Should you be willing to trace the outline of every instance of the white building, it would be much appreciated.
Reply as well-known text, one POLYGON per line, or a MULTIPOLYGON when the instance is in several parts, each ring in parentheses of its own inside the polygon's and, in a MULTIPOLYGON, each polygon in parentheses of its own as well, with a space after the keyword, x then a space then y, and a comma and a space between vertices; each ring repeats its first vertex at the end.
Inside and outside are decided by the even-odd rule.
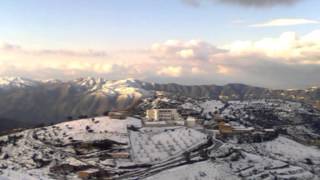
POLYGON ((177 113, 177 109, 148 109, 146 113, 146 117, 148 121, 180 121, 181 119, 181 118, 178 112, 177 113))
POLYGON ((189 116, 186 120, 185 124, 186 122, 186 126, 191 127, 195 127, 196 125, 196 120, 197 122, 196 118, 189 116))

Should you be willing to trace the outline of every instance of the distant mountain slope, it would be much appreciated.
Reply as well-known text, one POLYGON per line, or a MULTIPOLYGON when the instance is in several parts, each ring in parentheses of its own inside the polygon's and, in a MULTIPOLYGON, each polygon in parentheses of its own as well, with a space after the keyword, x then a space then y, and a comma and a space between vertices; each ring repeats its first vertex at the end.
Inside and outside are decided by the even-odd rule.
POLYGON ((0 88, 0 117, 8 119, 14 119, 21 122, 35 125, 43 123, 59 122, 64 120, 69 116, 76 118, 82 115, 100 115, 107 111, 118 109, 126 109, 132 107, 142 98, 153 94, 141 88, 139 83, 133 80, 111 81, 105 81, 89 78, 91 79, 80 79, 75 81, 65 82, 52 82, 38 82, 38 86, 22 86, 24 87, 8 86, 5 88, 0 88))
MULTIPOLYGON (((64 121, 68 117, 76 118, 82 115, 94 116, 103 114, 105 111, 129 109, 133 107, 146 97, 153 97, 156 91, 162 91, 171 93, 176 95, 196 98, 203 97, 207 97, 212 99, 229 100, 245 100, 250 99, 273 98, 296 100, 303 101, 320 107, 320 88, 312 88, 305 90, 272 90, 265 88, 256 87, 240 84, 229 84, 224 86, 210 85, 189 86, 176 84, 162 84, 150 83, 132 79, 113 81, 100 78, 82 78, 71 81, 64 82, 56 80, 42 81, 36 81, 23 78, 0 78, 0 118, 15 120, 14 124, 18 124, 37 125, 42 123, 46 124, 64 121)), ((11 125, 6 126, 11 127, 11 125)))
POLYGON ((0 79, 0 88, 2 89, 19 88, 26 87, 35 86, 39 83, 36 81, 24 78, 18 77, 3 77, 1 78, 0 79))
POLYGON ((175 84, 154 84, 150 89, 161 91, 170 92, 175 94, 179 94, 184 96, 197 97, 208 97, 214 99, 241 99, 256 98, 260 98, 266 95, 269 95, 271 91, 265 88, 262 88, 250 86, 242 84, 228 84, 223 86, 211 85, 198 85, 190 86, 175 84))

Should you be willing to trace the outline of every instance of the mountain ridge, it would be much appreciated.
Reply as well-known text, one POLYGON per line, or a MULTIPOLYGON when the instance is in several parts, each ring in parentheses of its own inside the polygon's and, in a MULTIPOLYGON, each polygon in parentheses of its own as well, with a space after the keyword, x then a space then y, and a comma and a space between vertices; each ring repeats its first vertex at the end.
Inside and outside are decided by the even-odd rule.
POLYGON ((120 110, 125 110, 133 108, 145 98, 154 98, 158 91, 177 96, 195 98, 205 98, 225 101, 236 100, 267 99, 281 99, 302 102, 320 108, 320 88, 311 88, 303 90, 276 90, 237 83, 228 84, 223 86, 215 85, 180 85, 175 83, 165 84, 151 83, 133 79, 132 78, 121 80, 108 80, 101 78, 94 78, 79 78, 74 80, 66 81, 51 80, 49 81, 39 81, 22 78, 6 78, 6 86, 0 86, 0 118, 7 121, 2 120, 1 123, 10 123, 10 119, 15 121, 15 125, 21 122, 21 126, 28 125, 49 124, 64 121, 67 119, 74 119, 80 116, 93 116, 100 115, 107 111, 120 110))
POLYGON ((159 83, 146 81, 138 79, 130 78, 114 80, 115 79, 107 79, 99 77, 81 77, 71 80, 50 79, 40 80, 18 76, 7 76, 3 77, 0 77, 0 87, 1 89, 1 84, 5 81, 10 82, 13 84, 19 81, 22 85, 24 81, 26 86, 27 82, 33 82, 35 86, 36 85, 38 84, 55 83, 69 83, 74 82, 74 83, 83 81, 87 81, 108 82, 118 82, 129 81, 153 85, 159 84, 160 85, 176 85, 188 87, 199 86, 217 86, 221 87, 226 86, 248 86, 252 87, 261 88, 272 90, 283 90, 292 91, 303 90, 316 89, 320 88, 320 85, 315 85, 304 88, 272 88, 255 85, 248 84, 244 83, 233 82, 219 85, 214 83, 202 84, 183 84, 170 82, 168 83, 159 83))
MULTIPOLYGON (((29 86, 33 86, 41 84, 48 84, 69 83, 78 84, 82 86, 86 85, 80 83, 87 83, 90 87, 90 82, 95 84, 100 83, 100 85, 104 85, 101 83, 109 83, 130 82, 137 85, 138 84, 145 88, 150 87, 154 87, 158 85, 176 86, 191 87, 197 87, 214 86, 218 87, 233 86, 233 87, 240 86, 250 87, 261 88, 273 91, 281 90, 286 91, 302 91, 300 90, 311 91, 320 88, 320 85, 314 85, 309 87, 303 88, 272 88, 242 83, 235 82, 223 84, 216 84, 212 83, 208 84, 193 84, 167 83, 159 83, 146 81, 138 79, 130 78, 116 80, 112 79, 107 79, 99 77, 82 77, 70 80, 50 79, 42 80, 38 80, 29 78, 10 76, 0 77, 0 90, 5 85, 12 88, 16 87, 21 88, 29 86), (15 84, 19 84, 21 86, 15 86, 15 84)), ((130 85, 129 83, 126 85, 130 85)))

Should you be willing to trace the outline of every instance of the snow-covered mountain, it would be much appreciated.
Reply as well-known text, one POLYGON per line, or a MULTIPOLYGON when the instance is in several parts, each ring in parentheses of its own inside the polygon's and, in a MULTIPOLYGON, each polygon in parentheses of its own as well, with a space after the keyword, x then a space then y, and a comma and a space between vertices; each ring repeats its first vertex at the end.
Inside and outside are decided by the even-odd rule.
POLYGON ((72 118, 76 118, 80 116, 88 116, 101 115, 107 111, 129 109, 133 107, 142 99, 154 95, 154 91, 144 89, 144 82, 132 79, 121 80, 117 81, 107 80, 99 78, 83 78, 66 82, 54 80, 44 81, 36 81, 19 78, 3 78, 0 88, 0 118, 2 123, 7 125, 0 127, 0 131, 6 129, 21 127, 28 127, 43 123, 46 124, 53 122, 60 122, 72 118))
POLYGON ((158 92, 162 92, 183 97, 198 98, 208 98, 212 100, 221 100, 225 101, 234 100, 265 99, 286 99, 296 101, 301 101, 312 105, 316 107, 320 107, 320 89, 315 87, 304 90, 273 90, 240 84, 228 84, 224 86, 210 85, 189 86, 176 84, 163 84, 151 83, 133 79, 117 80, 108 80, 101 78, 81 78, 69 81, 52 80, 42 81, 38 81, 22 78, 14 77, 0 78, 0 121, 7 125, 0 127, 0 130, 22 127, 28 127, 43 123, 45 124, 59 122, 69 119, 73 119, 83 115, 91 116, 100 115, 107 111, 118 110, 126 110, 135 108, 140 102, 146 98, 152 97, 158 92))
POLYGON ((144 89, 144 87, 145 83, 141 81, 133 79, 117 80, 119 81, 108 80, 110 81, 100 78, 94 78, 88 77, 90 78, 81 78, 70 82, 72 83, 86 89, 89 92, 93 94, 110 95, 126 95, 130 97, 134 96, 138 96, 143 97, 152 95, 151 94, 151 92, 144 89))
POLYGON ((18 88, 22 88, 35 86, 39 84, 39 82, 32 80, 20 77, 1 77, 0 80, 0 89, 5 89, 18 88))
POLYGON ((0 80, 0 89, 5 89, 20 88, 22 89, 28 87, 34 87, 40 85, 50 85, 54 84, 56 85, 69 84, 82 89, 88 92, 95 93, 102 93, 106 95, 113 95, 117 94, 126 95, 132 95, 143 96, 151 94, 142 87, 147 83, 137 80, 133 79, 115 80, 108 80, 101 78, 92 78, 94 77, 80 78, 75 80, 69 81, 64 82, 59 80, 53 79, 38 81, 20 77, 2 77, 0 80))

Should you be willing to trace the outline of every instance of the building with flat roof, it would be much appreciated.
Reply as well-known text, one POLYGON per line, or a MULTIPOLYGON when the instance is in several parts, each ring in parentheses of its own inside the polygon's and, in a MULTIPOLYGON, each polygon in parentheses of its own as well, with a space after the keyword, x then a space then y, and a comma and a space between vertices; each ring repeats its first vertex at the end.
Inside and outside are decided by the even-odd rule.
POLYGON ((177 113, 177 109, 150 109, 146 111, 146 115, 147 121, 180 121, 181 119, 181 118, 178 112, 177 113))
POLYGON ((218 127, 221 134, 238 134, 251 133, 255 131, 255 128, 251 127, 232 126, 231 124, 227 123, 221 121, 221 122, 218 123, 218 127))

